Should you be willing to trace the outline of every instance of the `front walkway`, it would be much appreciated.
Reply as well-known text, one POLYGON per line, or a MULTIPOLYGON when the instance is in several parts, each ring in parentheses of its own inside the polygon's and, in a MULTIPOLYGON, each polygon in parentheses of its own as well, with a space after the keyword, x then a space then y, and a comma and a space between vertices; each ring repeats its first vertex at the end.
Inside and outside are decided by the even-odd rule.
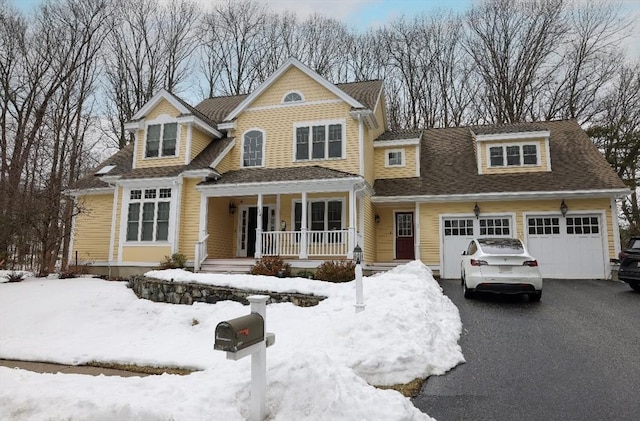
MULTIPOLYGON (((132 377, 145 377, 154 374, 159 374, 161 373, 141 372, 94 366, 82 365, 76 366, 59 364, 44 362, 38 362, 0 359, 0 366, 12 368, 17 368, 39 373, 52 373, 75 374, 79 374, 97 376, 102 375, 109 376, 132 377)), ((140 367, 142 371, 146 367, 140 367)))

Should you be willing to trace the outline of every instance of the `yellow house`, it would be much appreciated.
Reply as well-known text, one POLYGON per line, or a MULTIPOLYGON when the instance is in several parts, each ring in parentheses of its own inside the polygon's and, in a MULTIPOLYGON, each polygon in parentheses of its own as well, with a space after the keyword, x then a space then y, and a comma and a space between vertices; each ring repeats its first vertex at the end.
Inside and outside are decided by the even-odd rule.
POLYGON ((351 259, 356 244, 364 250, 364 268, 379 269, 418 258, 443 277, 459 277, 460 253, 473 237, 504 236, 521 238, 539 261, 544 277, 606 278, 610 270, 609 261, 619 250, 616 199, 629 192, 575 121, 564 121, 391 132, 387 128, 383 81, 332 84, 295 59, 290 59, 251 94, 207 99, 193 107, 166 90, 157 94, 125 125, 135 140, 98 167, 94 173, 79 181, 72 192, 83 211, 75 218, 71 257, 100 271, 122 276, 157 266, 164 256, 182 252, 195 270, 227 271, 246 270, 261 256, 278 255, 297 268, 312 268, 329 259, 351 259))

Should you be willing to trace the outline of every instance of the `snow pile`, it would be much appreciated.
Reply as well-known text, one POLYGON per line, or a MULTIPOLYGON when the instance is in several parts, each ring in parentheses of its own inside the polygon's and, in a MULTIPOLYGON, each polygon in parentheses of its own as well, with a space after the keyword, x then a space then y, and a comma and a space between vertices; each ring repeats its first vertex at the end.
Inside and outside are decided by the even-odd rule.
MULTIPOLYGON (((192 306, 173 305, 140 300, 124 284, 88 278, 60 280, 33 278, 20 283, 0 285, 0 358, 47 361, 79 365, 93 361, 160 366, 174 366, 204 370, 187 376, 166 375, 141 378, 97 377, 63 374, 43 374, 0 368, 0 419, 75 419, 198 420, 202 419, 243 420, 249 417, 250 357, 236 362, 227 360, 225 353, 213 350, 213 332, 220 321, 248 314, 249 308, 234 302, 220 302, 214 305, 197 303, 192 306)), ((363 278, 366 310, 355 314, 355 282, 336 284, 297 278, 279 278, 243 275, 205 275, 176 270, 149 272, 149 276, 183 282, 197 282, 262 290, 310 293, 329 297, 315 307, 303 308, 287 303, 267 305, 267 331, 276 333, 276 344, 267 350, 267 410, 269 420, 424 420, 431 419, 414 408, 410 401, 394 391, 376 389, 369 385, 388 385, 408 382, 416 378, 444 372, 464 360, 457 342, 461 331, 461 323, 457 309, 444 295, 428 269, 421 262, 413 262, 383 274, 363 278)))

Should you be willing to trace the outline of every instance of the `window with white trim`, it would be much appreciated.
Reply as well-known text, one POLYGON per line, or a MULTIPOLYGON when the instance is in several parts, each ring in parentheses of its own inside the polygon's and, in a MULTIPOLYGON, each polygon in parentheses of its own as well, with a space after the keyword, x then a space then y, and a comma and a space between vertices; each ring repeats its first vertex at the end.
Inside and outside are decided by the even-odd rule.
POLYGON ((177 130, 177 123, 167 123, 165 124, 152 124, 147 126, 146 137, 145 158, 176 156, 177 130))
POLYGON ((516 166, 539 165, 538 150, 537 145, 533 144, 529 144, 525 145, 498 145, 489 147, 489 167, 511 167, 516 166))
POLYGON ((301 102, 304 100, 303 99, 300 93, 296 92, 288 92, 284 97, 282 101, 284 103, 297 102, 301 102))
POLYGON ((168 241, 171 193, 171 188, 160 188, 158 189, 136 189, 130 191, 128 209, 126 241, 152 242, 157 241, 168 241))
POLYGON ((399 167, 405 166, 404 150, 400 149, 394 150, 385 150, 385 166, 390 167, 398 166, 399 167))
POLYGON ((246 167, 263 166, 264 136, 262 131, 258 130, 252 130, 244 134, 243 149, 243 161, 242 165, 246 167))
POLYGON ((335 123, 333 124, 323 124, 297 125, 295 129, 296 142, 295 147, 295 156, 296 160, 316 160, 332 158, 342 158, 343 152, 343 138, 344 128, 342 123, 335 123))
MULTIPOLYGON (((311 231, 338 231, 342 230, 343 224, 343 213, 344 205, 342 200, 332 200, 326 199, 324 200, 315 200, 307 202, 307 213, 308 229, 311 231)), ((301 231, 302 211, 302 202, 295 202, 294 207, 294 227, 295 231, 301 231)), ((312 237, 314 242, 343 242, 342 233, 336 233, 336 235, 329 234, 329 237, 325 238, 317 235, 312 237)))
POLYGON ((510 236, 510 218, 479 218, 480 236, 510 236))

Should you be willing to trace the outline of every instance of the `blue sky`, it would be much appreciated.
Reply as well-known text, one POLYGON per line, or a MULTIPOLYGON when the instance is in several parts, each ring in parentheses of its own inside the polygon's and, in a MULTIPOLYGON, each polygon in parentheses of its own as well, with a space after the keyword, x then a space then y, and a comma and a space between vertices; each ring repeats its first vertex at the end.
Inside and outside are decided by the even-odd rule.
MULTIPOLYGON (((269 9, 275 12, 280 12, 286 10, 294 12, 301 17, 305 17, 315 12, 344 21, 350 27, 365 30, 371 27, 377 27, 402 14, 409 16, 423 12, 434 13, 440 10, 458 13, 468 10, 477 0, 255 0, 261 3, 267 4, 269 9)), ((611 0, 612 3, 621 3, 623 8, 623 14, 635 16, 635 20, 632 38, 625 43, 630 52, 630 58, 638 60, 640 56, 640 0, 611 0)), ((42 0, 8 0, 23 11, 31 11, 42 0)), ((218 3, 226 2, 226 0, 194 0, 206 8, 218 3)), ((173 0, 159 0, 163 2, 168 2, 173 0)), ((574 0, 578 1, 589 1, 587 0, 574 0)))

